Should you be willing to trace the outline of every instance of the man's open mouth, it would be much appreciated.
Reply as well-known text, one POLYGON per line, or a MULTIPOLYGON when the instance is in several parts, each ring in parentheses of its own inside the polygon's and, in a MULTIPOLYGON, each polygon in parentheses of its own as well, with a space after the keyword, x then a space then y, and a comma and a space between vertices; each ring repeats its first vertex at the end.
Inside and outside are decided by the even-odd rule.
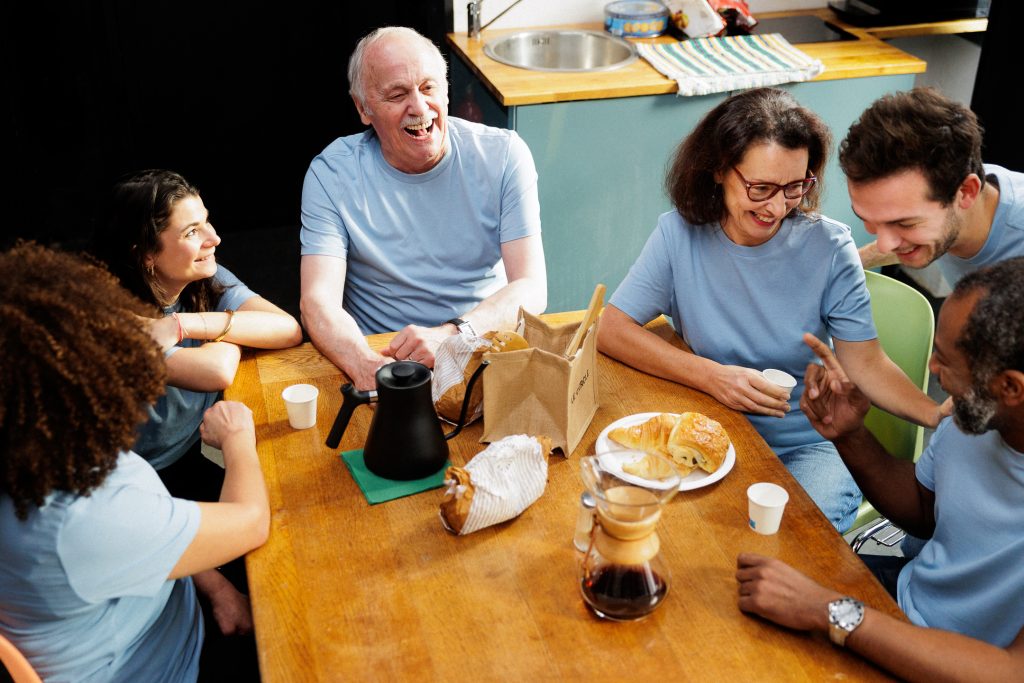
POLYGON ((433 132, 434 121, 421 123, 411 126, 404 127, 405 132, 412 137, 419 139, 429 138, 433 132))

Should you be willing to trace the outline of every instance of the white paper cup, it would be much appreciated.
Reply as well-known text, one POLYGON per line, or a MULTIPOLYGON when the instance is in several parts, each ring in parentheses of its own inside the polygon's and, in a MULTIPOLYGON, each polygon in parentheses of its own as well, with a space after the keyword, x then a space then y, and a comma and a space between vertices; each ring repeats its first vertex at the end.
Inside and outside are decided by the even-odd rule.
POLYGON ((788 501, 789 495, 785 489, 773 483, 757 483, 752 485, 747 489, 748 503, 748 523, 751 529, 760 534, 767 535, 775 534, 779 528, 785 505, 788 501))
POLYGON ((286 405, 289 423, 293 429, 305 429, 313 427, 316 422, 316 404, 319 391, 315 386, 308 384, 297 384, 290 386, 283 390, 282 395, 286 405))
POLYGON ((776 385, 791 390, 796 387, 797 381, 794 377, 783 371, 776 369, 764 369, 761 374, 764 378, 776 385))

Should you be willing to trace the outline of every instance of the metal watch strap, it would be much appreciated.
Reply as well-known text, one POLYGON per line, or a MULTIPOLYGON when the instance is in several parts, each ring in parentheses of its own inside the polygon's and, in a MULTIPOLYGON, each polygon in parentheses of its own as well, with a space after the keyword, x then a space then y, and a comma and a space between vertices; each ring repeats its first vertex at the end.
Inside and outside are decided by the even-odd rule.
POLYGON ((864 616, 864 606, 862 602, 850 597, 845 597, 828 603, 829 638, 835 645, 843 647, 849 635, 862 623, 864 616))
POLYGON ((471 323, 460 318, 453 318, 442 324, 451 324, 455 326, 460 333, 470 334, 475 336, 475 331, 471 323))

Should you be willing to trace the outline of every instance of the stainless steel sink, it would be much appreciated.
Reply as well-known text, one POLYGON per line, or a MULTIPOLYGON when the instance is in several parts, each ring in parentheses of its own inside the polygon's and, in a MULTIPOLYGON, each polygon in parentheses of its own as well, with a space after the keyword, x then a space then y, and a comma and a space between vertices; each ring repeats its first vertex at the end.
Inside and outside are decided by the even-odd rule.
POLYGON ((628 65, 637 59, 637 53, 632 44, 620 38, 602 32, 581 30, 538 30, 519 32, 487 42, 484 46, 484 53, 492 59, 511 66, 538 71, 571 72, 587 72, 613 70, 628 65))

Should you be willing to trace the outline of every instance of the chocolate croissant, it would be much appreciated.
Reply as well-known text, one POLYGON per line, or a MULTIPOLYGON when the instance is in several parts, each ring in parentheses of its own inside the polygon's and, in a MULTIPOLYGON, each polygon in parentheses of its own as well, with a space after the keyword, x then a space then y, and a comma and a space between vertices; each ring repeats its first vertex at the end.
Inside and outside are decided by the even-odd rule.
POLYGON ((686 477, 697 467, 713 474, 723 462, 729 446, 729 438, 723 427, 717 422, 700 413, 687 412, 681 415, 662 413, 640 424, 611 430, 608 435, 610 439, 629 448, 667 456, 676 466, 681 477, 686 477))

